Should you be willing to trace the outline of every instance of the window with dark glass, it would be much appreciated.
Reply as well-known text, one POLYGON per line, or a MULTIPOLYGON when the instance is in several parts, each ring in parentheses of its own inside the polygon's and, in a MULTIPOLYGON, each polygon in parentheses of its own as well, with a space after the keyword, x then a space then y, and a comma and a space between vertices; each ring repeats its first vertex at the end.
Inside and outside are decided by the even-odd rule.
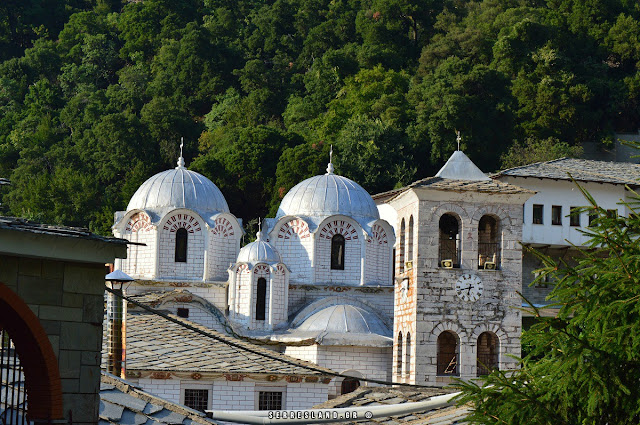
POLYGON ((498 369, 499 363, 499 359, 498 355, 499 351, 499 341, 496 335, 491 332, 484 332, 478 337, 477 348, 477 376, 482 376, 490 374, 493 369, 498 369))
POLYGON ((563 207, 554 205, 551 212, 552 214, 552 225, 562 225, 562 208, 563 207))
POLYGON ((188 318, 189 316, 189 309, 187 308, 177 308, 177 313, 178 317, 184 318, 188 318))
POLYGON ((538 204, 534 204, 533 207, 533 224, 543 224, 543 205, 538 204))
POLYGON ((265 278, 259 278, 257 282, 257 294, 256 298, 255 319, 258 320, 265 320, 266 312, 266 292, 267 286, 265 278))
POLYGON ((345 246, 345 240, 343 236, 339 234, 337 234, 332 237, 331 242, 331 269, 336 270, 344 270, 345 246))
POLYGON ((282 410, 283 406, 283 393, 280 391, 260 391, 258 399, 258 410, 282 410))
POLYGON ((458 359, 459 355, 458 350, 458 338, 456 334, 450 331, 444 331, 438 336, 437 343, 437 375, 442 376, 459 376, 458 363, 459 363, 458 359))
POLYGON ((570 226, 577 227, 581 226, 580 225, 580 218, 579 207, 570 207, 570 226))
POLYGON ((617 218, 618 216, 618 214, 617 209, 609 209, 605 212, 607 213, 607 217, 612 218, 617 218))
POLYGON ((187 256, 188 234, 186 228, 181 228, 176 231, 175 254, 175 262, 187 262, 187 256))
POLYGON ((590 227, 594 225, 594 222, 597 218, 598 217, 596 212, 594 211, 593 211, 589 213, 588 218, 589 216, 588 222, 588 226, 590 227))
POLYGON ((405 269, 405 222, 404 217, 401 221, 400 238, 400 249, 399 272, 403 273, 405 269))

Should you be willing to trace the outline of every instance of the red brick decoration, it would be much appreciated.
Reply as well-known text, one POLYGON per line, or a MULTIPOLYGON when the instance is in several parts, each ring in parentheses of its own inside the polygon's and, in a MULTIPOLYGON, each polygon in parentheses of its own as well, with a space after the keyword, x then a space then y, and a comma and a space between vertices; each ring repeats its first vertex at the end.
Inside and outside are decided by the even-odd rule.
POLYGON ((138 212, 131 216, 126 225, 125 231, 133 233, 140 231, 149 231, 153 229, 150 219, 148 215, 142 212, 138 212))
POLYGON ((295 219, 291 221, 282 225, 279 230, 278 234, 278 238, 283 239, 290 239, 296 235, 300 239, 306 239, 310 237, 309 229, 307 225, 303 220, 299 219, 295 219))
POLYGON ((290 383, 298 383, 302 382, 303 377, 294 375, 290 375, 286 377, 286 381, 290 383))
POLYGON ((176 214, 168 219, 165 225, 163 226, 164 230, 168 230, 171 232, 175 232, 181 228, 185 228, 189 233, 200 232, 201 228, 199 221, 194 217, 187 214, 176 214))
POLYGON ((171 372, 155 371, 151 373, 150 377, 153 379, 170 379, 171 377, 171 372))
POLYGON ((335 234, 340 234, 344 236, 345 240, 357 240, 358 236, 357 232, 354 226, 347 222, 343 220, 335 220, 328 223, 321 229, 318 237, 331 240, 335 234))
POLYGON ((240 374, 226 374, 225 377, 227 381, 243 381, 244 377, 244 375, 240 374))
POLYGON ((14 344, 24 370, 29 416, 33 420, 55 420, 64 418, 62 390, 57 359, 52 348, 48 337, 38 319, 32 311, 22 299, 5 285, 0 282, 0 327, 7 330, 14 344))

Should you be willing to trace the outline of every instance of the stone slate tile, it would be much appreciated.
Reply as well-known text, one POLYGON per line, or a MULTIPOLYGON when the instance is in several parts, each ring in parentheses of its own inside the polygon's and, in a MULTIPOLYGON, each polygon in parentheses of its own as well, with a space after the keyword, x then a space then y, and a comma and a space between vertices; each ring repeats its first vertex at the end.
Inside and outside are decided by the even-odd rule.
POLYGON ((113 421, 119 421, 124 411, 124 407, 120 406, 101 400, 99 410, 100 414, 99 415, 101 419, 113 421))
POLYGON ((186 416, 178 413, 169 411, 165 409, 152 415, 153 419, 161 422, 171 424, 182 423, 186 417, 186 416))
POLYGON ((149 402, 142 412, 146 414, 153 414, 161 411, 164 408, 161 406, 150 403, 149 402))
POLYGON ((140 425, 144 424, 148 421, 148 417, 141 413, 129 411, 125 411, 122 416, 119 422, 119 425, 140 425))
POLYGON ((106 391, 100 393, 100 398, 109 402, 123 406, 126 408, 136 412, 142 412, 145 408, 148 403, 145 401, 138 398, 133 397, 129 395, 116 390, 106 391))

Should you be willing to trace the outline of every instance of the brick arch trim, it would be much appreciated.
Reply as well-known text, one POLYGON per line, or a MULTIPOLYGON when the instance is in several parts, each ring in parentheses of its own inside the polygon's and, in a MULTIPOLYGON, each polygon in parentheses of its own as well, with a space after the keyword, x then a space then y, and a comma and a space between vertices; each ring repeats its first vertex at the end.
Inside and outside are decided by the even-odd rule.
POLYGON ((471 338, 470 343, 475 346, 479 337, 482 333, 487 332, 492 333, 498 337, 500 345, 500 350, 504 349, 502 348, 504 344, 508 342, 508 337, 506 333, 499 325, 495 324, 480 324, 474 328, 471 338))
POLYGON ((466 225, 470 218, 470 214, 464 208, 459 205, 451 203, 446 203, 438 206, 432 209, 430 213, 429 219, 433 220, 437 218, 439 220, 441 216, 447 213, 451 213, 458 216, 457 218, 462 226, 466 225))
POLYGON ((448 331, 455 333, 459 340, 459 344, 467 343, 468 337, 467 333, 458 323, 451 321, 444 321, 435 326, 431 332, 428 336, 429 340, 434 342, 437 341, 438 336, 443 332, 448 331))
POLYGON ((34 419, 47 420, 64 419, 62 389, 57 359, 47 335, 35 314, 21 298, 5 285, 0 282, 0 326, 7 330, 14 344, 24 371, 27 395, 29 418, 34 419))

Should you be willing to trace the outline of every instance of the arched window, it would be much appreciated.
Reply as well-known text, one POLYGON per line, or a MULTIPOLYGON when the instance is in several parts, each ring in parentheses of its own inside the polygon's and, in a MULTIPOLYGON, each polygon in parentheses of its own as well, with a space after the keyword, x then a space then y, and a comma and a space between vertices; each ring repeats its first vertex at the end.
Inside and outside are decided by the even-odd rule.
POLYGON ((499 341, 497 336, 491 332, 484 332, 478 337, 477 346, 477 376, 488 375, 493 370, 498 368, 499 341))
POLYGON ((398 336, 397 349, 397 376, 400 377, 402 376, 402 367, 404 358, 403 357, 403 339, 402 332, 399 332, 398 336))
POLYGON ((358 379, 354 378, 346 378, 342 381, 341 388, 341 394, 346 394, 355 391, 360 385, 360 383, 358 379))
POLYGON ((175 250, 175 262, 187 262, 188 234, 186 228, 180 228, 176 231, 175 250))
POLYGON ((411 334, 408 332, 406 336, 405 365, 405 374, 407 377, 407 379, 410 375, 411 371, 411 334))
POLYGON ((496 269, 500 262, 500 239, 498 226, 498 222, 494 216, 486 215, 480 219, 478 227, 478 267, 481 269, 496 269))
POLYGON ((459 362, 458 337, 454 332, 448 331, 444 331, 438 336, 437 345, 437 375, 442 376, 459 376, 459 370, 458 366, 459 362))
POLYGON ((406 262, 412 262, 412 266, 413 266, 414 256, 413 250, 414 238, 414 223, 413 216, 410 216, 408 232, 407 248, 408 254, 406 260, 406 262))
POLYGON ((345 246, 345 238, 340 234, 335 234, 331 240, 331 269, 336 270, 344 270, 345 246))
POLYGON ((405 222, 404 217, 401 222, 400 237, 400 246, 399 273, 403 273, 405 269, 405 222))
POLYGON ((439 221, 439 249, 440 267, 460 267, 460 232, 458 219, 452 214, 447 213, 442 215, 439 221))
POLYGON ((261 277, 262 278, 258 278, 257 285, 256 289, 257 289, 255 309, 255 320, 265 320, 266 306, 266 296, 267 286, 265 278, 261 277))

